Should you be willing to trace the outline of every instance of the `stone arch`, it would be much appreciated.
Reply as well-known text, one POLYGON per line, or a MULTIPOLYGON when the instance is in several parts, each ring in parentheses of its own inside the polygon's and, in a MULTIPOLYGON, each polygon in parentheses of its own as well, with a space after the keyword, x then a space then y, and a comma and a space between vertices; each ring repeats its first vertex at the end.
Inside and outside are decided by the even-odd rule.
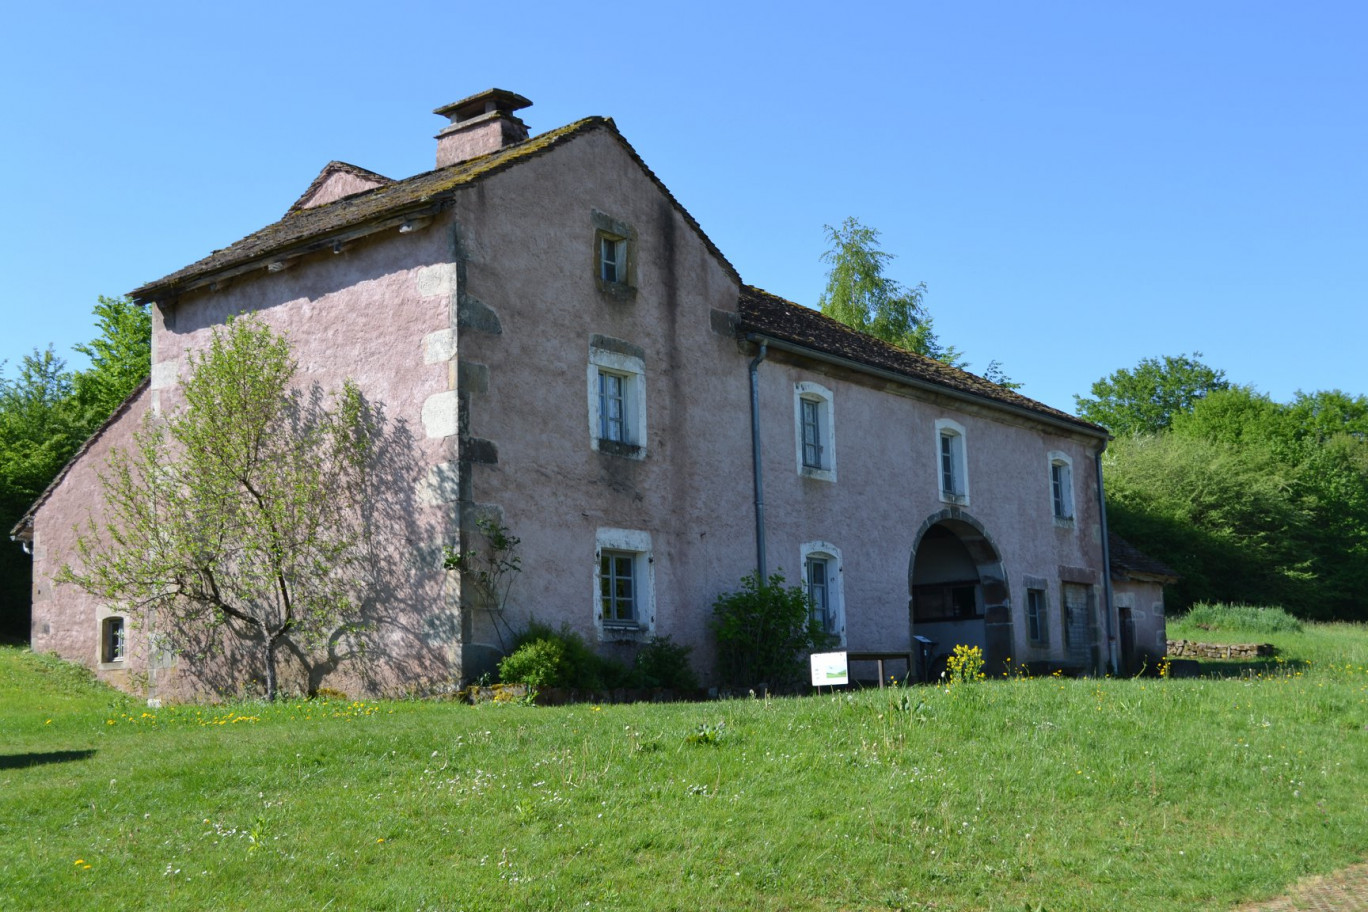
MULTIPOLYGON (((962 508, 951 507, 932 514, 922 523, 915 536, 908 566, 909 621, 913 634, 918 634, 917 610, 918 556, 929 533, 941 541, 942 551, 946 534, 953 537, 967 558, 968 569, 960 573, 971 572, 976 605, 981 611, 981 629, 977 618, 953 625, 948 622, 922 623, 930 636, 932 627, 952 630, 963 638, 976 638, 984 653, 986 674, 995 675, 1005 671, 1012 652, 1013 628, 1010 588, 1002 563, 1000 550, 982 523, 962 508)), ((952 648, 955 643, 939 643, 942 651, 952 648)), ((929 569, 924 559, 921 570, 924 577, 929 569)))

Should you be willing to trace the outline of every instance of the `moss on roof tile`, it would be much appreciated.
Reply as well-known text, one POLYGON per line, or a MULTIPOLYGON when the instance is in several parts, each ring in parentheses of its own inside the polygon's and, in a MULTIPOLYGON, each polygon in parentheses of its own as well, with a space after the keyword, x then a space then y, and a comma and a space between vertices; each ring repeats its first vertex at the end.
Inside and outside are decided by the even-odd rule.
POLYGON ((134 290, 131 295, 139 303, 173 294, 195 281, 285 251, 294 246, 327 237, 378 219, 440 200, 447 193, 540 154, 595 127, 613 125, 607 118, 590 117, 485 155, 351 195, 319 207, 289 211, 284 218, 184 268, 134 290))
POLYGON ((739 284, 739 274, 689 213, 623 137, 610 117, 591 116, 482 156, 357 193, 324 205, 307 209, 292 209, 284 218, 184 268, 134 290, 129 295, 140 303, 174 295, 219 274, 249 266, 258 261, 322 242, 372 222, 442 202, 453 191, 528 160, 595 129, 607 129, 662 192, 739 284))

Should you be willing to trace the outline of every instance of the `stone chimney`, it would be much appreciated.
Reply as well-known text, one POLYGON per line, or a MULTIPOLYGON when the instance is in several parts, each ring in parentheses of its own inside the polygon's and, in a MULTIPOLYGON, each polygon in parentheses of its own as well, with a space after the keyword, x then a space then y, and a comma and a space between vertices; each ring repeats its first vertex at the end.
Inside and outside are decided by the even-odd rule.
POLYGON ((497 150, 528 138, 529 132, 525 123, 512 113, 533 104, 527 98, 502 89, 491 89, 436 109, 433 113, 448 117, 451 123, 436 136, 438 143, 436 163, 439 168, 465 161, 497 150))

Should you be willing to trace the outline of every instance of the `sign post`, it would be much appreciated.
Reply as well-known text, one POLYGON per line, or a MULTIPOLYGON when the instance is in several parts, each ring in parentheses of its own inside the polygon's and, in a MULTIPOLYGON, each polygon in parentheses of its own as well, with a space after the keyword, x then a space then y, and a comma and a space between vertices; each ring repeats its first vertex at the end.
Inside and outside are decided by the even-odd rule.
POLYGON ((815 653, 810 655, 811 680, 814 687, 845 685, 849 684, 847 652, 815 653))

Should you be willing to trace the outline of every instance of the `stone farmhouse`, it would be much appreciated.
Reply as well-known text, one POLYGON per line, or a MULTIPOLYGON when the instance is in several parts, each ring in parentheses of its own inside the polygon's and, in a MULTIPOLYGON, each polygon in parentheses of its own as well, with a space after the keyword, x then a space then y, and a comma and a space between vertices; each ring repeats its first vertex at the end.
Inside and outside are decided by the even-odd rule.
MULTIPOLYGON (((154 312, 151 378, 83 449, 13 531, 35 560, 32 647, 86 662, 115 683, 173 697, 205 692, 204 658, 160 653, 120 610, 52 579, 73 558, 74 527, 98 507, 98 474, 111 447, 125 445, 144 418, 173 408, 188 358, 228 316, 250 311, 289 336, 305 381, 334 389, 350 376, 405 434, 406 454, 387 497, 387 590, 372 603, 364 672, 345 656, 297 676, 298 685, 381 693, 457 684, 491 668, 503 646, 489 609, 462 600, 459 574, 441 569, 442 546, 477 541, 480 517, 496 517, 522 539, 523 568, 501 620, 516 630, 532 619, 576 630, 603 652, 623 659, 654 635, 688 645, 705 680, 713 670, 709 623, 713 600, 758 567, 806 586, 818 617, 851 656, 853 674, 872 677, 875 659, 914 654, 916 638, 983 647, 990 672, 1033 663, 1096 673, 1126 669, 1164 648, 1162 595, 1130 613, 1127 647, 1111 586, 1100 461, 1106 430, 958 369, 899 350, 748 284, 608 119, 593 116, 533 137, 516 112, 531 103, 510 91, 490 90, 436 110, 451 121, 437 134, 436 169, 399 180, 332 161, 278 222, 131 293, 154 312)), ((213 662, 251 661, 230 652, 213 662)))

